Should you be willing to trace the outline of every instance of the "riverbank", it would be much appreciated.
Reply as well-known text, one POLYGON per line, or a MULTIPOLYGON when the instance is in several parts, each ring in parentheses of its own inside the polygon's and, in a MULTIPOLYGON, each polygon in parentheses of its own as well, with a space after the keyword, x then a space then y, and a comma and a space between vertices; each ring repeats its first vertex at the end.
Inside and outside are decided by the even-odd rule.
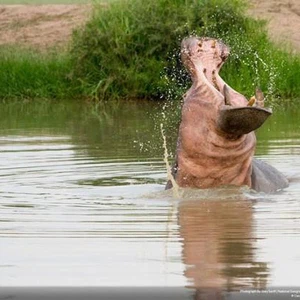
POLYGON ((88 20, 91 10, 91 5, 81 4, 70 4, 66 5, 62 4, 50 5, 0 5, 0 45, 18 45, 37 48, 45 50, 54 47, 58 47, 65 46, 71 38, 72 32, 75 28, 81 26, 88 20))
MULTIPOLYGON (((37 48, 46 49, 50 47, 64 46, 70 40, 73 30, 82 25, 88 20, 93 6, 85 4, 70 4, 28 5, 16 4, 18 5, 0 5, 0 45, 14 44, 32 46, 37 48)), ((289 45, 293 52, 300 52, 300 1, 296 0, 267 0, 263 1, 257 0, 250 0, 248 12, 252 17, 266 20, 268 32, 272 40, 279 45, 285 42, 285 46, 289 45)))
POLYGON ((298 0, 250 0, 250 7, 248 11, 250 15, 256 18, 263 19, 267 21, 267 27, 270 38, 278 45, 284 48, 288 47, 292 52, 296 53, 300 53, 300 1, 298 0))
MULTIPOLYGON (((263 18, 261 3, 252 0, 249 10, 245 13, 243 0, 229 2, 225 4, 221 1, 200 3, 183 1, 159 0, 143 5, 137 0, 114 1, 109 4, 33 5, 0 5, 0 50, 2 58, 0 62, 0 99, 21 98, 92 98, 101 99, 122 98, 173 99, 182 94, 190 84, 187 76, 179 62, 178 51, 181 39, 191 33, 200 35, 220 38, 231 47, 232 54, 223 69, 224 80, 248 97, 252 96, 255 86, 260 86, 269 98, 283 97, 296 97, 300 92, 299 80, 300 76, 300 55, 289 55, 297 52, 297 33, 289 36, 296 41, 287 43, 287 36, 281 33, 280 38, 284 38, 286 53, 269 41, 264 24, 252 18, 263 18)), ((282 13, 286 19, 286 10, 297 16, 297 7, 286 0, 277 0, 278 6, 274 5, 270 8, 266 8, 266 13, 282 13)), ((273 0, 267 0, 271 6, 273 0)))

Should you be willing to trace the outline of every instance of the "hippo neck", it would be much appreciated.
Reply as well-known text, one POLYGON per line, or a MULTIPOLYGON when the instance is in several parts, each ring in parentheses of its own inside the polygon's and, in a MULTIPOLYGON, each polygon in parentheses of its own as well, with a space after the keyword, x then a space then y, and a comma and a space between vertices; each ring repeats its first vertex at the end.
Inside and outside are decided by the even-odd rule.
POLYGON ((190 92, 190 96, 184 104, 182 110, 182 120, 179 131, 179 139, 178 143, 177 156, 179 168, 176 179, 179 185, 185 187, 206 188, 225 184, 242 185, 247 185, 251 186, 251 162, 254 154, 256 141, 255 135, 253 132, 232 140, 221 134, 217 130, 215 116, 217 112, 213 103, 203 100, 199 100, 199 94, 202 89, 199 88, 190 92))

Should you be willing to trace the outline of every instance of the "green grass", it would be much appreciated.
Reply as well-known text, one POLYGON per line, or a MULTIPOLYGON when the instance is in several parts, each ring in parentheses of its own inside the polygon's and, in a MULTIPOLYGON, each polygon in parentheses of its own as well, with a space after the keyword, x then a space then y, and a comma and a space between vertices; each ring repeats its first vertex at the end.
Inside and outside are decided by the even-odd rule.
POLYGON ((277 99, 282 98, 286 101, 291 98, 299 97, 300 93, 300 55, 292 55, 290 51, 281 49, 270 41, 267 35, 264 22, 260 22, 249 19, 248 24, 249 28, 245 34, 237 37, 233 36, 222 37, 231 47, 232 54, 222 70, 222 77, 239 91, 245 94, 249 97, 254 94, 254 89, 258 86, 262 88, 267 96, 267 100, 272 101, 274 105, 277 99), (254 34, 250 34, 253 29, 254 34))
POLYGON ((78 92, 70 79, 70 73, 72 68, 70 60, 67 53, 58 54, 54 52, 44 53, 27 49, 19 49, 17 50, 13 47, 0 47, 0 99, 4 100, 13 98, 24 99, 46 99, 58 99, 76 97, 78 92))
POLYGON ((106 7, 95 2, 92 16, 85 26, 74 33, 70 49, 63 53, 53 51, 48 53, 4 47, 0 47, 0 98, 72 98, 85 97, 99 99, 177 99, 190 86, 190 80, 180 61, 179 55, 181 39, 191 34, 220 38, 231 47, 231 56, 222 69, 222 77, 237 90, 249 97, 253 95, 256 86, 260 86, 269 99, 300 97, 300 56, 293 56, 272 44, 267 35, 264 22, 254 20, 245 15, 246 3, 242 0, 110 0, 106 7))
POLYGON ((0 5, 6 5, 25 4, 35 5, 54 4, 84 4, 92 2, 89 0, 0 0, 0 5))

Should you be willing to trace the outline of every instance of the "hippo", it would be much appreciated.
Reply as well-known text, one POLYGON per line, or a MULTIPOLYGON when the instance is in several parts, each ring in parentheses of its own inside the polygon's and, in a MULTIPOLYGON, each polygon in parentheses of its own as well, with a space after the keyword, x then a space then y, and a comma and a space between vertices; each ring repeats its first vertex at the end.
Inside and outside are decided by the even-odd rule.
MULTIPOLYGON (((184 188, 196 188, 200 189, 213 188, 226 185, 242 186, 246 185, 259 192, 271 193, 284 188, 288 186, 288 181, 283 174, 267 163, 254 158, 256 142, 255 130, 261 126, 272 113, 272 109, 264 107, 264 96, 261 90, 257 88, 253 97, 248 101, 246 97, 236 91, 223 81, 219 74, 220 69, 228 57, 230 52, 229 47, 219 40, 212 38, 191 36, 183 40, 181 46, 181 59, 192 79, 192 85, 183 97, 183 102, 181 114, 181 122, 179 128, 176 155, 176 161, 172 169, 172 174, 177 185, 184 188)), ((172 181, 167 182, 166 189, 173 187, 172 181)))

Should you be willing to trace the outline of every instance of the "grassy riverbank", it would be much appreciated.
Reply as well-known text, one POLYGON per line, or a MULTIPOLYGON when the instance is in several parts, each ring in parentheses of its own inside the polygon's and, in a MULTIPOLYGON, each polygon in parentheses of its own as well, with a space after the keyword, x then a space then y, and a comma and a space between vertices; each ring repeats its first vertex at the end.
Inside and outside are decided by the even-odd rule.
POLYGON ((70 78, 70 74, 72 67, 68 54, 66 53, 59 54, 55 52, 51 52, 47 53, 34 50, 22 49, 17 49, 13 47, 2 47, 0 50, 1 59, 0 60, 0 98, 5 100, 14 98, 25 99, 63 99, 78 96, 78 92, 74 86, 74 82, 70 78))
POLYGON ((270 42, 263 22, 254 20, 245 14, 246 4, 241 0, 213 0, 209 1, 161 0, 152 1, 132 0, 114 0, 106 6, 94 4, 92 16, 85 26, 75 32, 69 49, 62 52, 53 50, 48 52, 42 51, 23 50, 18 47, 0 47, 0 99, 23 98, 49 98, 54 99, 86 97, 100 99, 137 98, 159 99, 164 98, 177 98, 190 84, 188 76, 183 70, 179 57, 180 43, 183 37, 192 34, 222 38, 231 48, 232 54, 222 70, 222 75, 227 82, 242 93, 251 96, 256 86, 261 86, 269 98, 284 97, 295 97, 300 95, 300 56, 293 56, 279 49, 270 42))

